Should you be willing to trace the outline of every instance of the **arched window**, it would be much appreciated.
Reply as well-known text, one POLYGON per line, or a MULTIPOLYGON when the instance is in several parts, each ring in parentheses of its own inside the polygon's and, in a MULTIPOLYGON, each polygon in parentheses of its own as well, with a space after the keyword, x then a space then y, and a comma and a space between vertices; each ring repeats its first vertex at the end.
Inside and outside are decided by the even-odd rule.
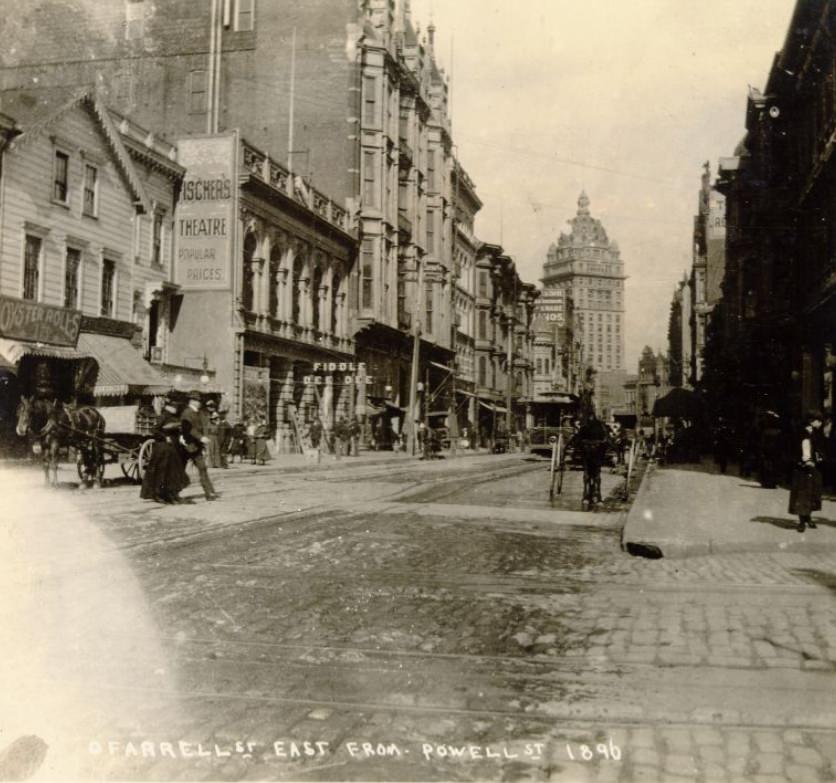
POLYGON ((340 275, 334 271, 332 278, 332 295, 331 302, 330 325, 330 332, 335 335, 338 333, 339 300, 341 280, 340 275))
POLYGON ((279 308, 278 283, 278 277, 282 254, 282 249, 278 246, 274 246, 271 250, 270 256, 269 277, 269 314, 273 317, 277 317, 279 308))
POLYGON ((323 272, 321 267, 318 263, 313 272, 312 278, 311 295, 312 311, 313 329, 319 330, 321 321, 320 317, 321 289, 322 286, 323 272))
POLYGON ((300 288, 304 265, 304 260, 301 255, 297 255, 293 262, 292 297, 292 311, 291 315, 293 323, 299 325, 300 323, 300 288))
POLYGON ((257 244, 256 236, 252 233, 248 233, 244 239, 243 250, 242 304, 243 308, 247 311, 252 311, 254 302, 253 277, 253 260, 255 255, 257 244))

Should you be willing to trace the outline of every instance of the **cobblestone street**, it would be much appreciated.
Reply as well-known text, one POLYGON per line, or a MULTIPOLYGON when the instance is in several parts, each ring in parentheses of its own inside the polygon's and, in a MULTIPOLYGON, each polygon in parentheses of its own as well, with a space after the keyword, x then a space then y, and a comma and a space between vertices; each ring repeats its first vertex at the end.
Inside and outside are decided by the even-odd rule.
POLYGON ((424 463, 324 465, 312 470, 262 471, 239 465, 218 477, 222 500, 169 508, 139 502, 136 487, 116 486, 91 492, 55 491, 46 500, 24 481, 18 508, 33 497, 38 514, 20 515, 4 538, 4 585, 3 622, 20 629, 3 674, 5 692, 28 697, 27 708, 4 709, 2 740, 39 732, 52 747, 40 776, 151 779, 694 781, 826 781, 836 779, 836 553, 735 553, 658 561, 629 557, 619 546, 625 508, 614 496, 623 479, 605 472, 603 511, 579 513, 580 473, 571 472, 555 509, 548 506, 546 463, 509 455, 424 463))

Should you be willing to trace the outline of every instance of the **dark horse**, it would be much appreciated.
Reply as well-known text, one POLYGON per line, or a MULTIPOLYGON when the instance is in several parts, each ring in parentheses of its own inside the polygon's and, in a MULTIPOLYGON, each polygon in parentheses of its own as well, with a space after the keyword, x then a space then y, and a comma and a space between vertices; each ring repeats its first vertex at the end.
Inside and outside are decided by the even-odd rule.
POLYGON ((101 469, 104 457, 101 442, 104 434, 105 422, 101 414, 92 406, 70 406, 57 401, 37 400, 23 396, 18 404, 16 433, 21 437, 31 436, 40 447, 46 483, 57 486, 57 473, 60 449, 71 447, 76 448, 80 467, 79 474, 83 480, 95 482, 98 487, 101 483, 101 469), (50 480, 50 468, 53 474, 50 480))

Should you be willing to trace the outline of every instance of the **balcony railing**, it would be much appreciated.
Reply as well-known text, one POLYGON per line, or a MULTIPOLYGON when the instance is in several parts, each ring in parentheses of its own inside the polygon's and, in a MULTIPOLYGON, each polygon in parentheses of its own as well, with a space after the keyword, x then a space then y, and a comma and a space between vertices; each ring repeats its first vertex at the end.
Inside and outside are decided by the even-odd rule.
POLYGON ((242 139, 241 144, 241 168, 248 172, 271 187, 296 201, 326 221, 348 233, 352 232, 348 213, 345 209, 314 188, 299 175, 294 175, 286 168, 272 159, 266 154, 242 139))

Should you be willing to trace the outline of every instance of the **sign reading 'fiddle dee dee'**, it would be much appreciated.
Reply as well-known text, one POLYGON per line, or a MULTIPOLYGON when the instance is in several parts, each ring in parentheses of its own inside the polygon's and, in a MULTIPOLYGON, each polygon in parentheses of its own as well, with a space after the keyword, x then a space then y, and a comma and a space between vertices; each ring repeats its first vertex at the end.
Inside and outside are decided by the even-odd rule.
POLYGON ((237 176, 236 169, 237 135, 233 134, 186 139, 178 141, 178 160, 187 170, 175 216, 175 280, 185 290, 228 290, 231 286, 230 262, 233 251, 234 230, 237 211, 237 176))
POLYGON ((76 347, 83 315, 78 311, 0 295, 0 337, 10 339, 73 347, 76 347))

